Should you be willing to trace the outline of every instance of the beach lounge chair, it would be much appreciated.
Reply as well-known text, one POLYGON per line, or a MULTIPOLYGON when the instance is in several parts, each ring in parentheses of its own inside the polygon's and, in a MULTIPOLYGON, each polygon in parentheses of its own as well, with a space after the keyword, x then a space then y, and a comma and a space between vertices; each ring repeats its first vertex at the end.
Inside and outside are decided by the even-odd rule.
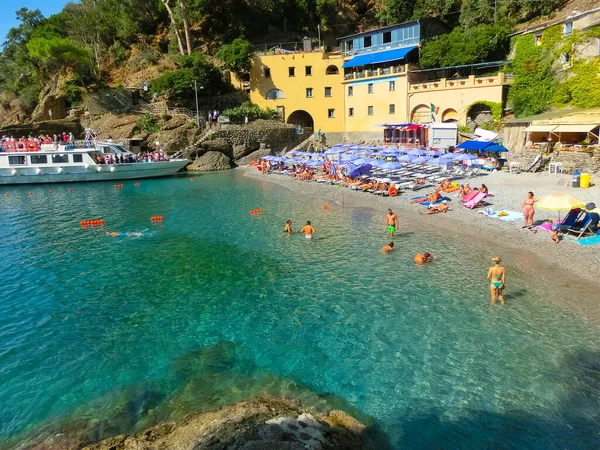
POLYGON ((577 220, 581 215, 582 211, 580 208, 576 208, 569 211, 569 212, 562 222, 559 226, 560 231, 565 231, 573 227, 577 221, 577 220))
POLYGON ((466 202, 463 201, 463 205, 468 208, 471 209, 475 208, 486 196, 487 198, 487 194, 482 192, 477 192, 477 193, 473 198, 466 202))
POLYGON ((594 236, 596 233, 596 229, 598 222, 598 218, 591 213, 585 212, 580 215, 580 220, 575 223, 571 228, 564 229, 567 233, 574 234, 576 239, 578 239, 584 236, 594 236))

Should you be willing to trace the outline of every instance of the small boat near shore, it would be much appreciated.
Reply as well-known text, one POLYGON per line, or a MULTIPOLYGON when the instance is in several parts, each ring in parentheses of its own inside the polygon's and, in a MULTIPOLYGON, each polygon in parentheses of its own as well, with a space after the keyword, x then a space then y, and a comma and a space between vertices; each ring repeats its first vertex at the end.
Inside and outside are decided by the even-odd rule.
POLYGON ((144 161, 120 144, 112 142, 81 141, 70 144, 55 143, 47 144, 30 143, 26 145, 14 145, 15 143, 3 143, 3 147, 0 151, 0 185, 79 182, 89 181, 122 180, 169 176, 176 173, 191 162, 186 159, 168 159, 153 161, 144 161))

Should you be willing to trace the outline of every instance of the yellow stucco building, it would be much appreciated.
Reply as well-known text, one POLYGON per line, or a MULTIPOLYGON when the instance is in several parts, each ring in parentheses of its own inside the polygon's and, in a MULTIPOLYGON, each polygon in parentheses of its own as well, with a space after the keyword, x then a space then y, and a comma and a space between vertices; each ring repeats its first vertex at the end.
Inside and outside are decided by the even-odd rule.
POLYGON ((251 101, 264 108, 268 107, 278 111, 284 121, 301 126, 308 132, 320 130, 326 134, 330 143, 383 138, 383 123, 418 123, 455 121, 462 124, 466 123, 469 110, 474 103, 484 101, 503 104, 505 96, 505 87, 510 81, 502 72, 489 75, 489 69, 479 71, 487 75, 473 75, 473 68, 438 69, 427 71, 415 70, 421 39, 443 31, 438 21, 416 21, 341 38, 340 51, 329 53, 319 50, 291 51, 275 48, 268 54, 258 54, 253 57, 248 87, 251 101))

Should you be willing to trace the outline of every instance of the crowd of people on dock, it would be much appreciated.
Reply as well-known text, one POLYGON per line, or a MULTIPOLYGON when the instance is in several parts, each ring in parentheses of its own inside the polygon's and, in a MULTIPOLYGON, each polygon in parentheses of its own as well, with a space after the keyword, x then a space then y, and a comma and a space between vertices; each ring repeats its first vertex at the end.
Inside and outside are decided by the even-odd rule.
POLYGON ((68 133, 64 132, 59 134, 49 135, 44 135, 34 136, 30 135, 26 137, 24 136, 17 138, 11 135, 4 135, 0 143, 0 151, 4 152, 10 149, 12 151, 26 151, 32 148, 31 144, 35 144, 35 148, 39 148, 40 145, 58 144, 69 145, 73 145, 75 141, 75 138, 72 132, 68 133))

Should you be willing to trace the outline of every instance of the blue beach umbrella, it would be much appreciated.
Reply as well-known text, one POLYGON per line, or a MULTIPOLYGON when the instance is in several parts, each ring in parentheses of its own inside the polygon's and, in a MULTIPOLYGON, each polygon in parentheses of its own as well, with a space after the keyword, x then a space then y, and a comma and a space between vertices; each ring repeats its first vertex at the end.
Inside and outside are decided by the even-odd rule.
POLYGON ((424 163, 428 162, 428 161, 433 158, 426 156, 419 156, 421 157, 416 158, 411 162, 415 163, 424 163))
POLYGON ((369 172, 372 168, 373 167, 369 164, 364 164, 360 166, 355 168, 349 172, 349 176, 353 178, 357 176, 363 175, 369 172))
POLYGON ((311 167, 323 166, 323 165, 327 164, 326 162, 317 160, 318 161, 313 160, 309 160, 306 164, 311 167))
POLYGON ((397 158, 399 160, 397 161, 411 163, 418 157, 413 156, 406 154, 408 155, 403 155, 397 158))
POLYGON ((357 165, 368 164, 372 164, 374 160, 369 158, 360 158, 352 161, 353 164, 357 165))
POLYGON ((341 157, 341 161, 346 162, 350 162, 358 159, 360 158, 356 156, 346 155, 341 157))
POLYGON ((467 161, 477 159, 477 156, 469 154, 463 153, 456 153, 455 155, 454 153, 453 160, 467 161))
POLYGON ((402 168, 404 166, 403 165, 397 162, 388 162, 379 166, 379 169, 382 170, 387 170, 391 171, 394 170, 398 170, 402 168))

